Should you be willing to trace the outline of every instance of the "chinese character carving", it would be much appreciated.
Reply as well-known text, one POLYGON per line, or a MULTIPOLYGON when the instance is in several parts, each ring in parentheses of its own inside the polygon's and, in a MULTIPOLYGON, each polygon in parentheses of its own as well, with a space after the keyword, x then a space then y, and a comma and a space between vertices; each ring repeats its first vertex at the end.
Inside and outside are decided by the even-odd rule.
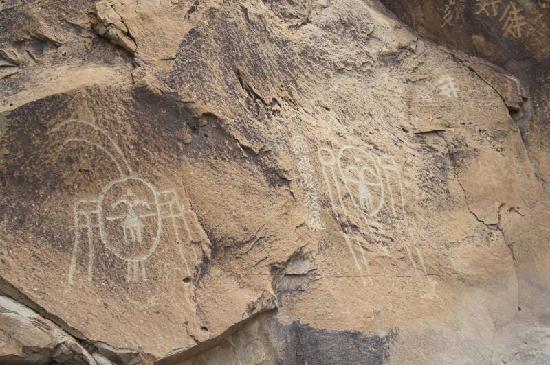
POLYGON ((522 28, 527 25, 525 17, 521 14, 522 10, 516 6, 515 2, 510 2, 499 20, 503 24, 502 29, 504 32, 504 36, 506 37, 510 36, 516 38, 520 38, 522 35, 522 28))
POLYGON ((476 0, 475 4, 476 6, 475 14, 477 15, 484 14, 488 16, 497 16, 498 12, 499 5, 501 4, 502 0, 476 0))
POLYGON ((458 92, 459 90, 453 78, 447 75, 442 77, 438 80, 437 84, 439 88, 440 92, 439 94, 444 96, 451 97, 458 97, 458 92))
POLYGON ((447 25, 452 25, 457 21, 463 19, 464 7, 464 0, 449 0, 445 7, 443 18, 443 22, 442 27, 449 26, 447 25))

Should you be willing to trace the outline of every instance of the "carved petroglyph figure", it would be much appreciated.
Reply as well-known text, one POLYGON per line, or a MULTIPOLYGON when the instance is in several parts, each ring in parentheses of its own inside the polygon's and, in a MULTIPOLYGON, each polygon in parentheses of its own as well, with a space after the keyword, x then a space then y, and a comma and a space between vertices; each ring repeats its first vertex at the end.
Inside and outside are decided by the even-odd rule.
POLYGON ((322 221, 321 221, 319 200, 317 192, 317 187, 312 172, 313 168, 309 157, 309 153, 307 145, 303 137, 298 135, 292 142, 292 147, 297 159, 297 168, 300 175, 302 185, 305 191, 307 207, 309 211, 308 223, 314 230, 320 230, 324 228, 322 221))
POLYGON ((476 7, 475 12, 476 15, 483 15, 492 16, 494 17, 498 15, 499 7, 499 6, 502 2, 502 0, 476 0, 475 3, 476 7))
MULTIPOLYGON (((365 244, 370 243, 359 235, 353 233, 351 227, 355 224, 349 223, 353 216, 359 216, 370 234, 370 227, 378 221, 379 216, 383 214, 386 218, 401 221, 408 230, 408 223, 404 208, 403 188, 401 178, 401 168, 392 157, 381 158, 372 153, 353 146, 345 145, 336 152, 329 148, 319 148, 318 155, 324 180, 327 187, 328 195, 337 220, 343 231, 343 236, 356 266, 362 277, 371 277, 365 244)), ((416 247, 412 248, 409 242, 404 242, 404 248, 416 273, 417 263, 413 256, 413 251, 425 273, 422 255, 416 247)), ((382 252, 389 256, 389 251, 381 245, 382 252)))
POLYGON ((147 202, 136 197, 131 188, 129 188, 125 198, 118 200, 111 208, 116 208, 122 204, 126 206, 125 213, 126 214, 107 217, 108 221, 122 220, 121 224, 124 232, 124 240, 126 243, 130 242, 132 246, 136 246, 136 240, 140 245, 143 240, 143 232, 144 226, 141 220, 149 215, 137 215, 136 210, 142 207, 150 211, 150 206, 147 202))
POLYGON ((520 38, 522 35, 522 28, 527 25, 525 18, 521 13, 523 9, 519 8, 513 1, 508 4, 499 20, 503 24, 502 28, 505 37, 510 36, 516 38, 520 38))
POLYGON ((458 87, 455 82, 453 78, 448 75, 444 75, 446 76, 442 76, 437 82, 437 85, 439 89, 439 95, 450 97, 458 97, 459 88, 458 87))
POLYGON ((127 282, 147 280, 146 264, 156 250, 160 242, 164 226, 168 225, 175 237, 177 249, 189 275, 191 273, 184 242, 196 261, 196 253, 193 246, 194 238, 187 221, 189 213, 182 205, 177 193, 172 190, 160 191, 152 184, 134 173, 121 150, 105 131, 93 124, 85 121, 69 120, 58 125, 51 130, 51 134, 65 134, 63 146, 72 143, 85 144, 93 147, 108 157, 118 171, 119 176, 106 185, 98 194, 97 198, 77 200, 74 205, 74 239, 72 256, 69 271, 69 283, 73 283, 77 268, 77 258, 83 248, 81 244, 86 244, 88 253, 87 268, 87 278, 91 281, 93 277, 96 234, 104 247, 113 255, 127 264, 127 282), (184 231, 184 241, 180 235, 184 231), (99 141, 94 141, 91 136, 99 141))

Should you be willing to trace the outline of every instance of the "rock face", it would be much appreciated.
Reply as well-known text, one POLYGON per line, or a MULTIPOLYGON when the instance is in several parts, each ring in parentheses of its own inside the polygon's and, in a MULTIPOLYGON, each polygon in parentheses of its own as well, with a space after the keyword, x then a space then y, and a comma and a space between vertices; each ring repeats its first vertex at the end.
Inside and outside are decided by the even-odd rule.
MULTIPOLYGON (((388 9, 377 1, 344 0, 338 1, 100 0, 0 1, 0 363, 5 364, 177 365, 230 364, 545 364, 550 362, 550 271, 548 190, 544 167, 549 100, 536 96, 548 88, 548 54, 525 41, 527 53, 513 57, 514 29, 487 42, 490 22, 453 31, 485 52, 468 55, 427 40, 449 41, 451 30, 426 34, 436 9, 451 7, 435 0, 424 6, 402 1, 388 1, 388 9), (517 73, 525 61, 533 67, 517 73)), ((541 31, 546 31, 550 5, 526 1, 541 15, 541 31)), ((497 1, 500 10, 514 11, 510 1, 497 1)))

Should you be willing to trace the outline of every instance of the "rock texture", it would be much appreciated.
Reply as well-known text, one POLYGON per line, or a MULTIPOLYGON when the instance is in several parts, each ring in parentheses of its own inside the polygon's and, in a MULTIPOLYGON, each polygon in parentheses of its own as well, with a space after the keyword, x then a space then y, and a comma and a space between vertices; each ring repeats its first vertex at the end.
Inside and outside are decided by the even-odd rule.
MULTIPOLYGON (((426 1, 426 6, 401 1, 342 0, 338 1, 204 0, 2 0, 0 8, 0 362, 8 364, 173 365, 232 364, 544 364, 550 361, 548 190, 544 171, 547 111, 539 95, 548 87, 548 53, 524 41, 528 53, 512 57, 517 28, 489 38, 490 24, 453 29, 457 6, 478 6, 481 1, 426 1), (454 34, 483 50, 469 55, 433 42, 451 40, 454 34), (444 29, 425 34, 436 17, 433 9, 442 9, 439 20, 453 19, 444 29), (517 73, 525 63, 533 66, 517 73)), ((550 11, 545 2, 528 2, 541 18, 544 33, 550 11)), ((505 1, 497 1, 500 11, 518 11, 505 1)))

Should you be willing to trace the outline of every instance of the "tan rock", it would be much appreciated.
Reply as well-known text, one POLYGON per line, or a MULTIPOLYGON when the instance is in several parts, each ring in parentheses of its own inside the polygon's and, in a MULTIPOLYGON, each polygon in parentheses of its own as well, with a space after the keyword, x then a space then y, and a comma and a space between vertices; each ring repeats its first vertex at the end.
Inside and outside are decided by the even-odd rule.
MULTIPOLYGON (((114 0, 89 3, 84 0, 48 0, 40 5, 11 2, 0 10, 2 60, 19 71, 0 80, 0 289, 10 306, 20 307, 16 320, 0 311, 0 333, 14 332, 1 348, 3 359, 69 363, 75 358, 92 365, 183 364, 479 364, 549 358, 545 345, 549 270, 548 198, 541 182, 544 150, 524 143, 530 127, 529 90, 505 69, 434 44, 409 29, 377 2, 351 0, 296 3, 289 1, 238 1, 114 0), (29 325, 25 318, 36 318, 50 329, 29 325), (49 37, 31 38, 39 28, 49 37)), ((439 7, 402 5, 430 18, 439 7)), ((501 58, 507 43, 492 39, 496 47, 487 53, 501 58)), ((463 33, 477 47, 489 47, 481 37, 463 33)))
POLYGON ((60 364, 95 364, 95 360, 77 341, 50 321, 43 318, 30 309, 7 297, 0 296, 0 326, 2 330, 0 334, 1 338, 0 359, 3 363, 18 363, 49 364, 53 361, 60 364))

